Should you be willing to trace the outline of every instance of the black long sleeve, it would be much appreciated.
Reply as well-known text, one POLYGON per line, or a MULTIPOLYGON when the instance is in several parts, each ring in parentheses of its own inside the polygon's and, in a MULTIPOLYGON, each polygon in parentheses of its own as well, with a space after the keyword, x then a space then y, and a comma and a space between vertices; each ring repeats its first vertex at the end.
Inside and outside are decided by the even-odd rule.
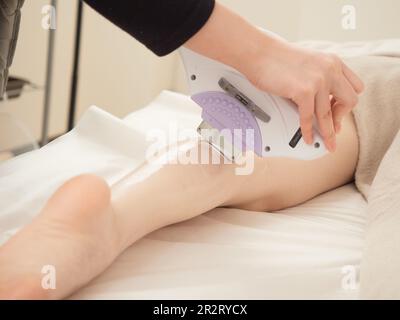
POLYGON ((85 0, 86 3, 106 18, 122 29, 127 32, 159 56, 165 55, 173 51, 182 45, 196 33, 206 23, 214 8, 215 0, 85 0))

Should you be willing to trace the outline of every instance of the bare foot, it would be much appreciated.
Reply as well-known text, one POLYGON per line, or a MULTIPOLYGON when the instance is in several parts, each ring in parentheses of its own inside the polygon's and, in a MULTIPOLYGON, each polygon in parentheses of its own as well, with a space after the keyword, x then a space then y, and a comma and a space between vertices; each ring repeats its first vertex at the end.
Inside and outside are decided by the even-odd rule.
POLYGON ((102 179, 92 175, 81 175, 70 180, 58 189, 38 216, 0 248, 0 299, 59 299, 69 295, 81 287, 107 268, 110 264, 122 250, 119 239, 115 221, 115 217, 110 205, 110 190, 108 186, 102 179), (54 267, 55 275, 55 289, 44 287, 42 282, 45 276, 42 272, 44 266, 54 267))

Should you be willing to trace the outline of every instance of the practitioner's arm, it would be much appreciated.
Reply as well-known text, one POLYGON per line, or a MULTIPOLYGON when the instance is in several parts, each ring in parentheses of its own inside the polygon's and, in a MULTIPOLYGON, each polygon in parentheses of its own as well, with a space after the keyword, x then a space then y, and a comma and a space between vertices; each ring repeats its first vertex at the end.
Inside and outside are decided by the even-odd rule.
POLYGON ((182 45, 203 27, 209 18, 214 8, 215 0, 134 0, 130 1, 122 0, 83 0, 90 6, 106 18, 138 40, 154 53, 159 56, 167 55, 182 45))
POLYGON ((339 58, 333 55, 303 49, 291 44, 276 36, 267 34, 249 23, 244 19, 228 9, 217 3, 211 16, 203 28, 188 41, 185 46, 201 54, 229 65, 243 73, 251 82, 264 91, 291 99, 297 104, 300 110, 302 132, 306 142, 312 143, 312 121, 314 114, 317 118, 327 147, 333 152, 336 148, 336 134, 340 129, 342 120, 346 114, 350 112, 357 102, 357 96, 363 89, 363 83, 339 58))
POLYGON ((262 90, 293 100, 299 106, 301 127, 304 138, 307 143, 312 143, 312 122, 314 115, 317 117, 322 135, 328 149, 333 152, 336 148, 336 134, 340 129, 342 120, 357 104, 357 95, 364 89, 361 81, 338 57, 300 48, 274 36, 267 35, 238 15, 212 0, 137 0, 133 1, 109 0, 84 0, 107 18, 139 40, 157 55, 165 55, 184 44, 190 49, 231 66, 240 71, 253 83, 262 90))

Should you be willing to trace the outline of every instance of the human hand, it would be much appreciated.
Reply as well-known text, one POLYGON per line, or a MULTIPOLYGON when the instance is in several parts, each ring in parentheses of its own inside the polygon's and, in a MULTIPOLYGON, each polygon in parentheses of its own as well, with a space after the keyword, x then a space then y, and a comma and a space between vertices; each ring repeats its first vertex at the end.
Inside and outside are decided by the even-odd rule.
POLYGON ((189 40, 185 45, 192 50, 233 67, 246 76, 255 86, 264 91, 290 99, 298 105, 300 116, 300 124, 304 140, 310 145, 313 141, 313 118, 317 118, 321 134, 328 150, 332 152, 336 150, 336 134, 340 131, 342 119, 357 105, 358 95, 363 89, 363 82, 335 55, 308 50, 289 43, 279 37, 263 32, 232 11, 217 2, 210 18, 200 31, 189 40))
POLYGON ((304 140, 310 145, 313 141, 313 119, 315 115, 319 125, 320 132, 329 151, 333 152, 336 148, 336 134, 340 132, 342 119, 357 105, 358 95, 363 89, 363 84, 356 74, 335 55, 322 53, 301 48, 280 39, 269 39, 268 44, 253 58, 251 63, 246 62, 246 66, 241 67, 250 81, 261 90, 290 99, 298 105, 300 116, 300 124, 304 140))

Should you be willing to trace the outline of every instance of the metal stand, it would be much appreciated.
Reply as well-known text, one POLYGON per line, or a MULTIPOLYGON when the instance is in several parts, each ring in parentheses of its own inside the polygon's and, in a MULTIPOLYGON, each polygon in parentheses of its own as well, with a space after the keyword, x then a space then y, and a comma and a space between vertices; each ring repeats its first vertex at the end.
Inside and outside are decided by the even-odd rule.
MULTIPOLYGON (((41 146, 45 146, 48 142, 48 131, 50 110, 51 100, 52 82, 53 74, 54 52, 55 40, 55 29, 49 29, 48 49, 47 56, 46 80, 44 96, 44 105, 42 125, 41 142, 41 146)), ((57 0, 52 0, 51 4, 56 10, 57 6, 57 0)))
POLYGON ((69 107, 68 122, 68 131, 72 130, 74 126, 75 117, 76 111, 76 104, 78 85, 79 63, 80 54, 81 36, 82 25, 83 15, 83 1, 79 0, 77 12, 77 16, 75 38, 74 58, 73 63, 73 70, 71 82, 70 103, 69 107))

